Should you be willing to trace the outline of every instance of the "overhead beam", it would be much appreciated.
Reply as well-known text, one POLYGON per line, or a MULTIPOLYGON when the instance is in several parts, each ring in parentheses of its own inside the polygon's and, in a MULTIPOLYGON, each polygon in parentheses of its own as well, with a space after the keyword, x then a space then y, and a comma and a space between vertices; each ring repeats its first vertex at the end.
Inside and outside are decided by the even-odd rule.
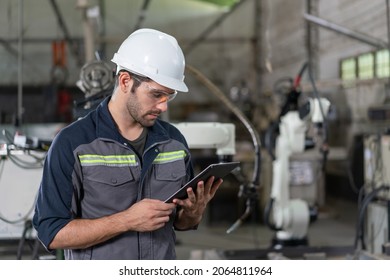
POLYGON ((240 6, 245 2, 248 0, 241 0, 233 5, 228 12, 224 13, 218 18, 207 28, 194 40, 190 43, 188 47, 184 49, 184 53, 188 55, 198 44, 205 40, 210 33, 216 28, 230 15, 240 6))
POLYGON ((352 38, 375 47, 379 49, 386 48, 387 50, 388 46, 388 43, 379 39, 371 37, 371 36, 354 31, 324 19, 305 13, 304 18, 308 21, 316 24, 327 29, 347 36, 348 37, 352 38))

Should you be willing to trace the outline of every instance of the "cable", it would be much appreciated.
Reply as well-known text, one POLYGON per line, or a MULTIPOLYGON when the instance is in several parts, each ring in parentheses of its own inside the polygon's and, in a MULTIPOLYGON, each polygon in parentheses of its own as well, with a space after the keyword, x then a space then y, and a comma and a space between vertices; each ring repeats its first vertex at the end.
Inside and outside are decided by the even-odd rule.
POLYGON ((17 157, 18 156, 13 155, 9 155, 8 158, 9 159, 16 165, 21 168, 26 169, 39 169, 43 167, 43 163, 44 159, 40 159, 35 162, 35 163, 22 160, 17 157))
POLYGON ((358 219, 357 228, 354 245, 355 250, 357 250, 359 241, 360 240, 363 251, 364 249, 365 251, 366 247, 364 239, 364 216, 366 212, 366 209, 371 201, 375 198, 380 191, 386 190, 390 190, 390 186, 386 185, 383 185, 377 188, 376 188, 367 195, 362 201, 360 209, 358 209, 359 213, 358 214, 358 219))
POLYGON ((325 165, 327 161, 327 157, 329 152, 328 139, 328 125, 327 121, 322 104, 320 101, 319 93, 318 92, 314 79, 312 75, 312 70, 310 64, 307 64, 308 68, 308 75, 313 89, 313 93, 315 97, 318 101, 321 115, 323 120, 322 125, 323 137, 323 141, 321 149, 320 149, 323 154, 323 163, 322 167, 323 171, 325 169, 325 165))
MULTIPOLYGON (((322 104, 319 101, 319 106, 322 118, 323 118, 323 129, 324 135, 323 137, 325 141, 326 144, 328 139, 327 128, 327 121, 322 104)), ((308 64, 308 74, 311 84, 312 84, 313 92, 314 95, 317 100, 320 100, 319 94, 317 89, 316 86, 314 79, 312 75, 311 67, 308 64)))
POLYGON ((364 199, 364 188, 361 188, 358 194, 358 199, 357 203, 358 207, 358 213, 356 223, 356 227, 355 234, 356 232, 354 243, 354 248, 357 249, 359 240, 361 234, 360 233, 360 225, 359 214, 359 210, 362 209, 362 203, 364 199))
POLYGON ((300 85, 301 80, 303 75, 305 71, 308 66, 308 62, 305 62, 301 68, 301 71, 300 69, 299 73, 294 80, 293 85, 293 89, 297 90, 297 89, 300 85))

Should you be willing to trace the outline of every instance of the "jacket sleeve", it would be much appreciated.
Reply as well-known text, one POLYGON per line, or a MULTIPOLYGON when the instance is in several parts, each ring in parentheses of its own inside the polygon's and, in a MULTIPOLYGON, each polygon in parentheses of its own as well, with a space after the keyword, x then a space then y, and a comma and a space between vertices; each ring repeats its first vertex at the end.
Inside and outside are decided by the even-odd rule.
POLYGON ((47 249, 53 239, 58 232, 62 228, 73 219, 72 208, 73 187, 72 182, 72 176, 74 161, 73 153, 68 140, 60 132, 54 140, 50 148, 45 160, 42 178, 38 193, 33 220, 33 225, 37 232, 39 239, 45 247, 47 249))

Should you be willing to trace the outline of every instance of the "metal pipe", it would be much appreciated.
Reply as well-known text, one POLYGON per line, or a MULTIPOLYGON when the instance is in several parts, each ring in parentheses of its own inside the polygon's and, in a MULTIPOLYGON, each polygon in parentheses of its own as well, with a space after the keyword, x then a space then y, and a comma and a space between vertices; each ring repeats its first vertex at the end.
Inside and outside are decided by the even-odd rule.
POLYGON ((306 13, 304 13, 304 18, 309 21, 327 29, 334 31, 352 38, 380 49, 387 48, 388 48, 388 43, 379 39, 377 39, 367 35, 351 30, 344 27, 323 19, 306 13))
POLYGON ((247 0, 242 0, 238 2, 237 2, 232 6, 228 12, 224 13, 218 18, 207 28, 200 35, 200 36, 191 42, 188 47, 184 50, 184 53, 188 55, 197 45, 201 42, 217 27, 231 14, 242 4, 247 0))
POLYGON ((141 10, 139 14, 138 20, 136 24, 135 23, 134 31, 140 28, 141 27, 144 20, 146 16, 146 12, 150 3, 150 0, 144 0, 141 10))
POLYGON ((81 60, 77 47, 74 43, 74 41, 71 37, 68 30, 59 8, 55 0, 50 0, 50 2, 55 13, 57 18, 58 23, 64 34, 64 37, 68 44, 69 44, 71 52, 75 58, 78 66, 80 66, 84 63, 81 60))
MULTIPOLYGON (((100 38, 104 38, 106 35, 106 16, 105 1, 103 0, 99 0, 99 7, 100 11, 101 21, 99 32, 99 36, 100 38)), ((99 46, 98 50, 100 57, 106 58, 106 42, 102 41, 97 41, 99 42, 99 46)))
POLYGON ((263 83, 262 79, 263 69, 262 64, 263 66, 262 59, 264 53, 262 47, 262 22, 263 20, 262 15, 263 11, 263 7, 262 5, 263 1, 259 0, 255 0, 254 7, 254 37, 255 35, 254 44, 254 57, 255 79, 255 87, 259 90, 259 92, 262 87, 263 83))
MULTIPOLYGON (((317 77, 318 71, 318 44, 319 40, 318 39, 318 29, 313 27, 308 20, 305 25, 306 35, 306 50, 308 58, 308 62, 309 66, 312 71, 314 77, 317 77)), ((313 13, 318 14, 318 1, 308 0, 306 0, 306 13, 312 15, 313 13)))
MULTIPOLYGON (((386 0, 386 8, 387 26, 387 34, 388 44, 387 48, 388 50, 388 56, 389 68, 390 66, 390 13, 389 0, 386 0)), ((390 88, 390 75, 389 78, 389 85, 388 85, 390 88)))
POLYGON ((94 55, 95 51, 94 38, 94 30, 93 25, 90 18, 88 16, 88 2, 87 5, 81 8, 82 16, 82 22, 84 33, 84 43, 85 57, 84 62, 87 63, 93 61, 95 56, 94 55))
POLYGON ((19 0, 19 31, 18 52, 18 86, 17 111, 16 126, 20 126, 22 122, 23 110, 23 27, 24 23, 23 19, 24 1, 25 0, 19 0))

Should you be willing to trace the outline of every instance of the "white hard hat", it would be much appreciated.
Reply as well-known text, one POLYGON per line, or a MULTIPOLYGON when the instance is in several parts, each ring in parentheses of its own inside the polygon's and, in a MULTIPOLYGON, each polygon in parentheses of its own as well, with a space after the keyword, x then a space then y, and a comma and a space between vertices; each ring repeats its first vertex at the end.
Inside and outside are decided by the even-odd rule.
POLYGON ((165 33, 152 29, 139 29, 131 34, 121 45, 118 50, 114 55, 111 61, 117 64, 117 71, 124 69, 149 78, 161 85, 178 91, 187 92, 188 88, 184 82, 184 77, 185 61, 183 53, 175 38, 165 33))

